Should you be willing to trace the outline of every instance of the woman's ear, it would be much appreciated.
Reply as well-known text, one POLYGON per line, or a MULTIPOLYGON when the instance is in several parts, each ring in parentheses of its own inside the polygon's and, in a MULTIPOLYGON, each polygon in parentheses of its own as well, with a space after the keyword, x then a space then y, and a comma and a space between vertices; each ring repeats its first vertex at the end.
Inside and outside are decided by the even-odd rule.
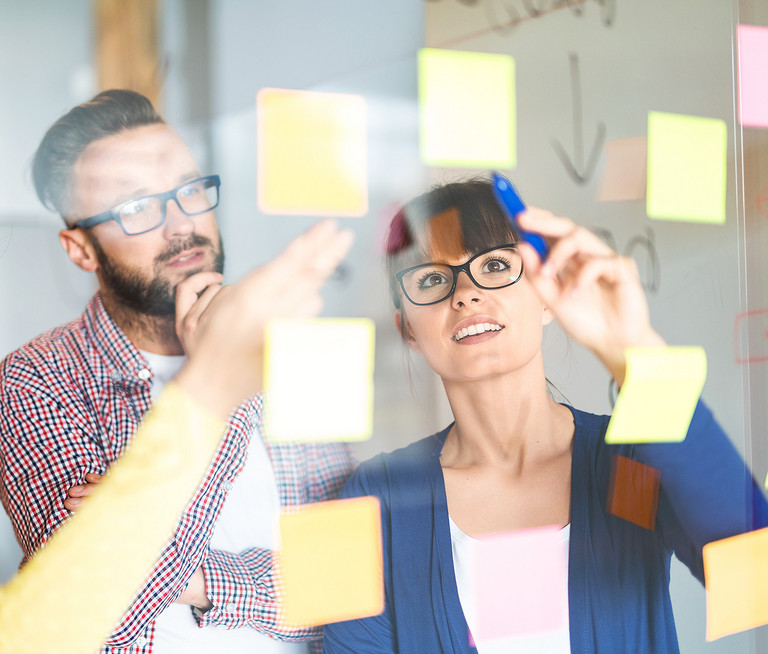
POLYGON ((400 309, 395 309, 393 316, 396 327, 402 338, 414 352, 421 352, 416 342, 411 329, 404 312, 400 309))
POLYGON ((543 308, 542 321, 542 325, 546 326, 551 323, 554 319, 554 315, 550 308, 546 305, 544 305, 543 308))
POLYGON ((98 262, 94 248, 83 229, 73 228, 68 229, 64 229, 59 232, 59 239, 62 246, 72 261, 83 270, 89 272, 95 272, 98 268, 98 262))

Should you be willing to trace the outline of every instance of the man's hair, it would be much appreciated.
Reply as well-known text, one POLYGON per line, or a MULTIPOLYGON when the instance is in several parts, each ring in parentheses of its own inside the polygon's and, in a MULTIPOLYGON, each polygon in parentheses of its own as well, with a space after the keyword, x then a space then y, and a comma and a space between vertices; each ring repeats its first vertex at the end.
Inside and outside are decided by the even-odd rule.
POLYGON ((34 156, 32 167, 33 182, 39 199, 48 208, 66 217, 71 189, 71 178, 75 163, 87 147, 95 141, 135 127, 165 122, 145 96, 130 90, 112 89, 100 93, 89 101, 75 107, 63 116, 47 131, 34 156))

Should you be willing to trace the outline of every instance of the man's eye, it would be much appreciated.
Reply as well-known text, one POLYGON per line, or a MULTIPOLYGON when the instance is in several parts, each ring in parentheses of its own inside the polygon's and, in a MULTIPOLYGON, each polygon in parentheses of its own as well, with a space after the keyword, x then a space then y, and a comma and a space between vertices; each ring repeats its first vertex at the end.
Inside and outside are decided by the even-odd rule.
POLYGON ((202 191, 202 187, 200 183, 193 183, 195 184, 190 184, 183 187, 177 192, 180 197, 191 197, 198 194, 202 191))
POLYGON ((149 202, 145 199, 141 199, 125 204, 120 210, 120 214, 125 216, 129 216, 136 215, 146 210, 149 202))

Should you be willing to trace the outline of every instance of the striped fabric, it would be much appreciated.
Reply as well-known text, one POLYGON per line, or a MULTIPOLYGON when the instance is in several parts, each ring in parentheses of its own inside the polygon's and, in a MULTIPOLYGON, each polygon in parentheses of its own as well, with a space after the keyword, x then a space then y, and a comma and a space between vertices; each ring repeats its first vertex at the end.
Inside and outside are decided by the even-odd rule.
MULTIPOLYGON (((152 373, 146 361, 107 314, 97 293, 79 319, 43 334, 4 359, 0 373, 0 496, 26 558, 43 545, 70 515, 63 505, 69 487, 85 482, 86 472, 105 473, 130 443, 142 417, 149 407, 152 373)), ((243 467, 250 433, 262 434, 260 427, 261 398, 253 397, 230 416, 229 428, 201 485, 183 513, 173 535, 145 583, 102 649, 104 653, 128 652, 146 654, 152 652, 154 620, 184 589, 188 578, 202 563, 213 608, 204 614, 194 613, 201 627, 212 624, 234 627, 250 626, 285 641, 319 638, 319 629, 289 630, 279 624, 270 550, 254 549, 238 553, 211 550, 208 544, 228 489, 243 467)), ((354 457, 344 444, 267 444, 283 508, 334 498, 354 465, 354 457)), ((109 580, 82 580, 98 589, 98 584, 109 584, 109 580)))

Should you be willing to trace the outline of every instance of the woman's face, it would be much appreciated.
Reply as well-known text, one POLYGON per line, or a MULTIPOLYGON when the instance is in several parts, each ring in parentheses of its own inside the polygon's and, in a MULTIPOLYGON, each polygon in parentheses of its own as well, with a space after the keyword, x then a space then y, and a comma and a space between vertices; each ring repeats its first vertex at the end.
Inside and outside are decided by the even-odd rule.
MULTIPOLYGON (((516 284, 502 288, 489 290, 477 287, 464 272, 459 272, 454 294, 439 303, 423 306, 414 305, 405 297, 401 296, 401 309, 395 310, 395 321, 411 348, 423 355, 428 363, 444 381, 470 381, 484 379, 522 369, 539 359, 543 326, 552 320, 552 315, 537 296, 524 274, 516 284)), ((455 265, 465 263, 471 255, 446 262, 455 265)))

